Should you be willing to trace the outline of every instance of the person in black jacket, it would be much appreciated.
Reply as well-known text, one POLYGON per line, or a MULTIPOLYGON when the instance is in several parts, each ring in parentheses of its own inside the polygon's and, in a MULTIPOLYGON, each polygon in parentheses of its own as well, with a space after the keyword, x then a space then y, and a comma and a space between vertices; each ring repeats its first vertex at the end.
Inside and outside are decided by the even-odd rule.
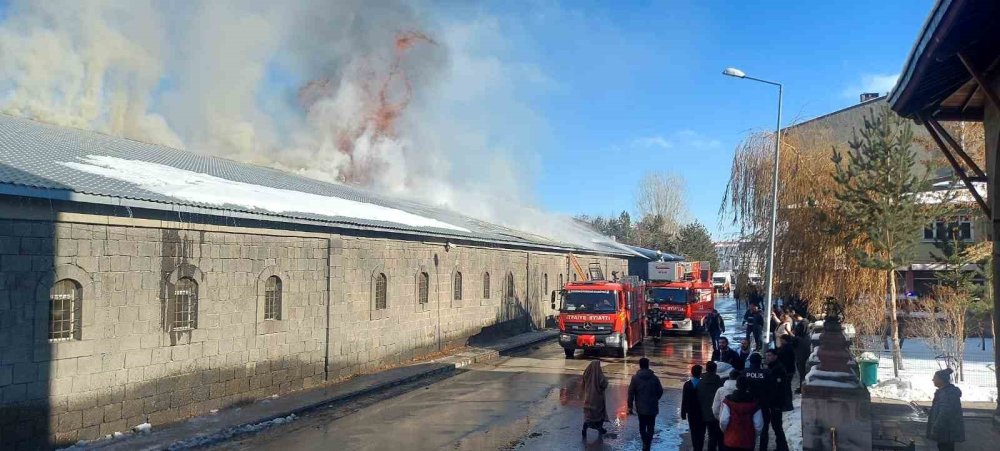
POLYGON ((721 430, 719 426, 719 421, 715 418, 712 408, 716 392, 723 384, 721 378, 716 374, 717 366, 714 361, 708 361, 705 366, 705 373, 703 374, 697 387, 698 400, 708 436, 707 447, 708 451, 717 451, 721 436, 721 430))
POLYGON ((658 413, 658 403, 663 394, 662 385, 658 377, 649 368, 649 359, 644 357, 639 360, 640 369, 632 378, 628 390, 628 414, 638 413, 640 435, 643 443, 643 451, 649 451, 651 446, 654 432, 655 418, 658 413))
POLYGON ((752 335, 755 345, 755 350, 759 351, 763 345, 762 340, 762 335, 764 324, 764 319, 759 307, 757 304, 753 304, 744 316, 744 325, 746 328, 746 337, 748 341, 752 335))
POLYGON ((811 352, 811 338, 809 334, 809 323, 801 314, 795 313, 794 318, 795 322, 793 328, 793 332, 796 339, 795 344, 795 367, 799 377, 799 387, 796 392, 801 392, 801 388, 806 372, 806 366, 808 358, 811 352))
POLYGON ((743 339, 740 344, 740 348, 738 352, 738 357, 736 363, 732 365, 734 368, 742 372, 746 367, 749 357, 754 353, 750 348, 749 340, 743 339))
POLYGON ((711 360, 717 362, 723 362, 735 367, 737 366, 735 362, 737 361, 739 357, 737 353, 729 347, 729 340, 725 337, 720 337, 719 342, 719 347, 712 352, 711 360))
POLYGON ((951 451, 955 449, 955 442, 965 442, 964 424, 962 414, 961 399, 962 391, 951 383, 952 369, 946 369, 935 372, 932 383, 937 387, 929 414, 927 426, 927 437, 937 442, 939 451, 951 451))
POLYGON ((766 351, 767 366, 765 373, 765 385, 770 393, 767 408, 763 408, 764 424, 764 429, 761 434, 760 442, 762 450, 766 451, 769 439, 767 428, 769 424, 774 431, 777 451, 789 451, 786 437, 783 428, 783 413, 793 409, 792 402, 791 377, 779 359, 778 350, 770 349, 766 351))
POLYGON ((697 388, 700 382, 700 378, 702 374, 702 365, 694 365, 691 369, 691 379, 685 382, 682 388, 681 415, 681 419, 688 421, 691 437, 692 444, 695 451, 702 451, 705 437, 705 423, 701 413, 701 407, 698 399, 697 388))
POLYGON ((779 337, 779 346, 777 349, 779 360, 787 372, 790 379, 794 376, 796 365, 795 348, 794 344, 795 340, 793 336, 785 334, 779 337))
POLYGON ((713 350, 718 350, 720 345, 719 341, 722 334, 725 333, 725 324, 723 318, 715 308, 703 319, 703 326, 708 332, 712 340, 713 350))

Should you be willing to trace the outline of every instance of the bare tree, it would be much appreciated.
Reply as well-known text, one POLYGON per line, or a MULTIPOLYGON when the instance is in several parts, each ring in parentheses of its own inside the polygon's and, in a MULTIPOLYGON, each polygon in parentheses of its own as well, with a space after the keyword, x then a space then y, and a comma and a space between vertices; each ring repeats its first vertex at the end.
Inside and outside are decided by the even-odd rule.
POLYGON ((956 366, 958 380, 964 380, 964 359, 966 328, 969 310, 974 301, 968 286, 950 286, 941 284, 933 287, 930 296, 921 302, 924 311, 920 312, 920 319, 917 323, 917 328, 920 336, 926 337, 928 345, 946 359, 948 367, 956 366))
POLYGON ((671 172, 662 173, 656 172, 647 172, 639 182, 635 196, 636 208, 640 218, 658 215, 662 217, 662 231, 667 234, 673 236, 677 234, 682 224, 686 223, 689 218, 685 197, 685 187, 686 183, 683 177, 671 172))

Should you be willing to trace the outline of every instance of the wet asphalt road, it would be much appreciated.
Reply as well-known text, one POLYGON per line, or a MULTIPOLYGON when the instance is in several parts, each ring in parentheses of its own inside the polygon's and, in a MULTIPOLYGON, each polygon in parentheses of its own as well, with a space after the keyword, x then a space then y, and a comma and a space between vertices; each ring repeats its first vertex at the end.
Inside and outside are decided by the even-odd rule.
MULTIPOLYGON (((661 379, 665 389, 656 426, 653 448, 666 450, 689 449, 686 422, 678 420, 681 388, 693 363, 705 363, 711 356, 711 343, 707 336, 670 335, 656 343, 649 339, 640 347, 634 348, 625 359, 577 354, 574 360, 566 360, 557 342, 550 342, 489 363, 467 367, 459 374, 424 385, 405 387, 369 398, 311 413, 291 423, 217 445, 216 449, 328 450, 439 450, 524 449, 641 450, 636 417, 626 415, 627 389, 630 378, 638 369, 638 358, 650 357, 651 367, 661 379), (613 419, 603 440, 592 429, 586 441, 581 439, 582 405, 579 395, 582 371, 594 358, 599 358, 610 383, 607 396, 609 416, 613 419)), ((716 305, 725 318, 730 338, 738 336, 735 306, 730 299, 720 297, 716 305)))

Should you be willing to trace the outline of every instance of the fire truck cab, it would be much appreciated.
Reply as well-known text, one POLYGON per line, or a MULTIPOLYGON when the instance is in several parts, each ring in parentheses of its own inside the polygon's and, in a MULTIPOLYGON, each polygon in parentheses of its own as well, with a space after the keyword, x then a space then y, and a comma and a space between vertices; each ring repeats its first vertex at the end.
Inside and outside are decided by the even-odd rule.
POLYGON ((645 337, 645 322, 643 313, 644 299, 644 286, 637 276, 629 276, 616 281, 594 280, 568 283, 558 293, 553 293, 551 301, 553 309, 559 308, 560 345, 564 348, 566 358, 573 358, 576 349, 593 350, 609 350, 619 357, 624 357, 630 348, 640 343, 645 337))
POLYGON ((710 277, 711 273, 708 262, 649 262, 649 282, 646 288, 647 320, 650 324, 649 335, 658 338, 663 331, 685 331, 693 333, 699 331, 703 320, 715 307, 714 288, 710 277))

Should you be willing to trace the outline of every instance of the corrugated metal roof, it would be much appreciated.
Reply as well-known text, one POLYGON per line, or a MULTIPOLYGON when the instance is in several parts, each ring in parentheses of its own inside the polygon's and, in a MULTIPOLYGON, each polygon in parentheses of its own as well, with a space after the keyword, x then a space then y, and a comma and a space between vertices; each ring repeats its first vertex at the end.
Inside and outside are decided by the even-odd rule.
POLYGON ((0 114, 0 186, 29 188, 17 191, 17 195, 70 199, 69 193, 153 202, 152 209, 162 205, 164 210, 174 210, 170 206, 185 205, 222 216, 237 212, 255 215, 272 216, 271 220, 279 222, 294 222, 298 219, 335 226, 360 226, 366 228, 423 233, 497 242, 583 250, 619 255, 626 254, 623 250, 599 243, 586 247, 565 243, 464 216, 455 212, 381 195, 353 187, 320 181, 273 169, 83 130, 52 125, 26 119, 0 114), (232 181, 356 201, 404 211, 464 228, 471 232, 429 227, 416 227, 392 222, 305 213, 270 214, 266 211, 227 205, 224 209, 218 206, 186 201, 147 190, 133 183, 78 170, 59 163, 79 161, 91 155, 103 156, 154 163, 188 171, 197 172, 232 181))

